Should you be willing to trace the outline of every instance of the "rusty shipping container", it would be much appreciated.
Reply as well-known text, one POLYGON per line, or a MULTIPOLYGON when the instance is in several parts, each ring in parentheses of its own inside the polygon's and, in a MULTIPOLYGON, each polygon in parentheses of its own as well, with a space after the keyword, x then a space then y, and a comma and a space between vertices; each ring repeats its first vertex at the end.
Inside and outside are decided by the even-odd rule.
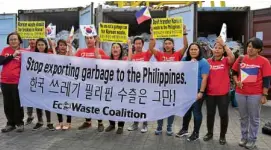
MULTIPOLYGON (((263 50, 262 55, 269 59, 270 62, 271 60, 271 29, 270 31, 271 23, 271 8, 264 8, 266 9, 255 10, 251 12, 251 26, 250 35, 257 37, 263 40, 264 49, 263 50)), ((270 100, 271 98, 271 89, 269 89, 268 99, 270 100)))
POLYGON ((262 55, 269 59, 270 62, 271 60, 271 22, 271 8, 267 8, 265 9, 255 10, 251 12, 251 16, 252 18, 250 34, 251 35, 255 37, 257 37, 263 40, 264 49, 262 53, 262 55))

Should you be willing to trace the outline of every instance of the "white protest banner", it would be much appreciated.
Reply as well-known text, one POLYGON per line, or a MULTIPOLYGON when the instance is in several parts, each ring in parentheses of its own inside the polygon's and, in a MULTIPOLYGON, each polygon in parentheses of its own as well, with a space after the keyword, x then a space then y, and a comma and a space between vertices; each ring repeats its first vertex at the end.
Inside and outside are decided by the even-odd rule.
POLYGON ((80 29, 81 31, 83 36, 96 36, 97 34, 97 33, 96 29, 94 25, 80 25, 80 29))
POLYGON ((56 26, 51 24, 51 22, 46 29, 47 31, 47 38, 56 38, 56 26))
POLYGON ((19 85, 19 91, 21 103, 24 106, 38 108, 62 114, 80 117, 108 120, 123 121, 153 121, 173 115, 183 116, 195 101, 197 93, 197 88, 198 62, 138 62, 110 60, 92 59, 54 55, 35 53, 30 53, 24 52, 22 56, 21 75, 19 85))
POLYGON ((227 39, 227 27, 225 23, 223 23, 222 28, 220 34, 221 37, 224 42, 225 43, 227 39))

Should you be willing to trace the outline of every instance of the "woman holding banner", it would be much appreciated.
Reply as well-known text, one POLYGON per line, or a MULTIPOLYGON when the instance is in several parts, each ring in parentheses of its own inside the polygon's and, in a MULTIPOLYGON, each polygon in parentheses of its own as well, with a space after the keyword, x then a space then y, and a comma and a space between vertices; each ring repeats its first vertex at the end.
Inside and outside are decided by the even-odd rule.
MULTIPOLYGON (((99 59, 103 59, 118 60, 122 60, 126 61, 129 59, 125 56, 124 55, 124 51, 122 46, 121 43, 112 43, 111 48, 111 53, 110 57, 108 56, 101 56, 99 53, 98 48, 96 48, 95 53, 96 58, 99 59)), ((123 133, 123 129, 125 122, 121 121, 119 121, 118 124, 118 128, 116 132, 117 134, 121 134, 123 133)), ((115 121, 110 120, 109 122, 110 124, 105 130, 105 132, 109 132, 115 129, 115 121)), ((127 41, 129 52, 127 53, 131 54, 129 56, 131 57, 132 50, 132 46, 130 41, 128 38, 128 43, 127 41)))
POLYGON ((208 61, 211 67, 210 66, 210 71, 208 79, 207 90, 207 98, 206 102, 207 110, 207 127, 208 133, 204 136, 203 140, 208 141, 213 138, 213 130, 215 118, 216 110, 216 106, 218 106, 218 109, 220 117, 220 136, 219 143, 222 145, 226 144, 226 140, 225 136, 227 131, 229 118, 228 114, 229 98, 230 82, 229 73, 231 65, 235 62, 235 57, 228 46, 225 44, 221 37, 218 37, 216 43, 215 43, 213 52, 213 57, 208 59, 208 61), (224 57, 225 53, 228 57, 224 57))
POLYGON ((23 123, 24 113, 22 106, 21 108, 18 86, 20 76, 21 64, 20 45, 22 42, 22 40, 19 34, 15 32, 13 32, 8 35, 7 39, 7 43, 9 46, 3 49, 0 58, 0 65, 4 65, 3 66, 1 74, 1 89, 3 94, 4 106, 4 111, 7 119, 7 123, 5 127, 1 130, 3 133, 12 131, 12 130, 16 129, 16 125, 17 127, 17 132, 23 132, 24 130, 24 121, 23 123))
POLYGON ((199 132, 202 121, 202 114, 201 110, 203 102, 203 98, 207 84, 207 80, 210 68, 210 66, 207 61, 207 60, 202 57, 202 53, 200 45, 196 43, 192 43, 189 47, 187 52, 187 56, 182 59, 182 61, 187 61, 198 62, 198 90, 197 99, 184 116, 183 119, 183 126, 181 130, 176 134, 177 137, 181 137, 187 135, 188 135, 188 128, 193 112, 194 118, 194 130, 190 137, 188 137, 187 141, 196 141, 199 137, 199 132))
POLYGON ((238 109, 240 114, 241 132, 241 141, 239 142, 239 146, 244 147, 248 149, 253 149, 256 145, 256 143, 260 121, 260 114, 261 104, 265 104, 267 102, 268 90, 270 86, 270 82, 271 70, 270 62, 264 57, 259 54, 263 49, 263 42, 257 38, 253 38, 248 41, 247 46, 247 55, 239 57, 232 67, 233 71, 233 78, 236 85, 236 97, 238 104, 238 109))
MULTIPOLYGON (((55 43, 50 40, 52 39, 48 38, 48 40, 50 47, 51 47, 56 50, 57 54, 60 55, 68 56, 72 56, 72 46, 70 42, 71 37, 69 37, 69 40, 68 38, 67 43, 65 40, 59 39, 57 43, 57 47, 55 49, 55 43)), ((56 125, 55 129, 58 130, 67 130, 71 129, 71 122, 72 118, 71 116, 67 116, 67 118, 66 125, 63 124, 63 115, 61 114, 57 114, 57 116, 59 123, 60 124, 56 125)))
MULTIPOLYGON (((169 62, 176 61, 180 61, 184 53, 188 46, 188 43, 186 35, 187 35, 186 31, 186 27, 184 24, 184 28, 183 30, 184 34, 183 41, 184 47, 177 51, 174 50, 174 40, 170 38, 165 39, 163 45, 163 52, 160 51, 155 49, 155 44, 156 40, 154 38, 152 28, 151 26, 151 35, 149 49, 155 57, 157 61, 164 61, 169 62)), ((174 115, 173 115, 167 118, 167 135, 171 136, 173 133, 172 129, 172 125, 174 121, 174 115)), ((157 121, 158 125, 157 130, 156 128, 155 134, 158 135, 162 133, 163 121, 163 119, 157 121)))
MULTIPOLYGON (((42 38, 41 38, 36 41, 36 47, 35 52, 44 53, 51 54, 48 51, 48 45, 46 40, 42 38)), ((33 128, 34 131, 40 129, 43 125, 43 114, 42 109, 38 109, 37 107, 36 111, 38 120, 38 122, 33 128)), ((47 129, 51 131, 54 131, 55 129, 52 123, 51 122, 51 112, 46 110, 45 111, 47 122, 47 129)), ((54 54, 56 54, 54 47, 53 50, 54 54)))

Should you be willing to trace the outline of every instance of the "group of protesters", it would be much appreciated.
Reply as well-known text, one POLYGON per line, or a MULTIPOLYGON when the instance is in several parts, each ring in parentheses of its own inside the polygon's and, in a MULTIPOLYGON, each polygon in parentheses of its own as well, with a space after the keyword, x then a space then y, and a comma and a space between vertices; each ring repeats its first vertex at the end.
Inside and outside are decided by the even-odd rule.
MULTIPOLYGON (((232 74, 236 88, 236 98, 239 105, 238 109, 240 114, 241 134, 240 146, 248 148, 254 148, 257 139, 260 120, 260 109, 262 104, 266 103, 267 99, 271 73, 271 69, 269 61, 259 53, 263 50, 263 44, 261 40, 257 38, 251 38, 246 45, 246 50, 247 54, 240 56, 236 59, 231 50, 219 36, 212 50, 212 57, 207 60, 202 56, 201 46, 195 42, 188 45, 187 35, 185 26, 184 25, 183 43, 184 47, 176 51, 174 48, 174 40, 170 38, 165 39, 163 45, 163 49, 159 50, 155 48, 156 41, 151 30, 151 35, 148 51, 143 51, 144 41, 141 37, 134 38, 132 42, 128 39, 128 56, 125 56, 123 45, 119 43, 113 43, 111 47, 111 54, 107 55, 103 49, 99 48, 100 43, 97 36, 86 36, 85 40, 87 47, 79 50, 73 55, 71 43, 72 38, 70 37, 66 40, 53 41, 49 39, 36 39, 29 40, 29 48, 24 50, 21 46, 22 40, 19 34, 15 32, 9 34, 7 38, 7 43, 9 46, 3 49, 0 58, 0 65, 3 65, 1 76, 1 86, 4 102, 4 110, 7 120, 7 125, 0 131, 7 132, 15 130, 18 132, 24 132, 24 109, 21 107, 18 86, 20 76, 21 62, 21 52, 35 52, 59 55, 73 56, 97 59, 107 59, 121 61, 149 61, 153 54, 158 62, 166 62, 179 61, 187 61, 198 62, 198 88, 197 99, 183 117, 182 127, 175 137, 180 137, 187 136, 187 141, 194 141, 199 139, 199 134, 202 121, 202 107, 204 100, 206 100, 207 116, 207 133, 203 138, 204 141, 208 141, 213 138, 213 134, 216 109, 218 107, 220 118, 220 134, 219 143, 222 145, 226 144, 226 135, 229 121, 228 108, 230 100, 229 98, 230 84, 230 71, 232 68, 232 74), (252 69, 256 70, 256 77, 246 82, 241 82, 241 69, 252 69), (188 137, 188 131, 189 123, 193 113, 194 127, 192 134, 188 137)), ((51 120, 51 112, 44 109, 46 118, 48 130, 67 130, 71 129, 72 116, 67 116, 67 122, 63 124, 63 118, 62 114, 57 114, 59 123, 54 127, 51 120)), ((102 120, 98 120, 98 132, 109 132, 116 129, 115 121, 111 120, 109 126, 105 129, 102 120)), ((32 130, 37 130, 42 128, 44 124, 43 119, 43 110, 37 108, 36 111, 38 121, 32 130)), ((172 125, 174 121, 174 116, 167 117, 167 127, 166 132, 169 137, 173 135, 172 125)), ((31 124, 33 120, 33 108, 29 107, 27 110, 28 117, 25 124, 31 124)), ((86 118, 84 123, 77 129, 82 130, 91 127, 91 118, 86 118)), ((161 135, 163 127, 163 119, 157 121, 157 128, 154 134, 161 135)), ((125 122, 118 122, 117 134, 122 134, 125 122)), ((134 131, 139 128, 139 122, 134 122, 127 130, 134 131)), ((144 122, 140 132, 144 133, 148 131, 148 123, 144 122)))

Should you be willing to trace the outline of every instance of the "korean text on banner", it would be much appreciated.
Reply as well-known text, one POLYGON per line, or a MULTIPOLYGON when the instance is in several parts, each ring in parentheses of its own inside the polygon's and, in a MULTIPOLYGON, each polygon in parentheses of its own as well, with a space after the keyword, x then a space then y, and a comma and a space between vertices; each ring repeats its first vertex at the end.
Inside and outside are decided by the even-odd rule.
POLYGON ((39 108, 67 115, 105 120, 128 121, 153 121, 173 115, 183 116, 195 101, 197 93, 197 78, 198 66, 197 62, 173 62, 169 64, 168 62, 139 62, 92 59, 35 53, 23 52, 22 56, 21 75, 19 85, 19 91, 21 103, 24 106, 39 108))
POLYGON ((17 27, 17 31, 20 35, 22 38, 23 39, 32 39, 45 38, 45 21, 18 21, 17 27))
POLYGON ((112 42, 127 43, 128 36, 128 32, 129 26, 128 24, 118 24, 104 23, 100 23, 99 26, 99 37, 102 43, 103 42, 112 42))
POLYGON ((152 24, 153 30, 154 38, 182 38, 183 36, 183 21, 182 17, 178 17, 180 18, 156 18, 152 20, 152 24))

